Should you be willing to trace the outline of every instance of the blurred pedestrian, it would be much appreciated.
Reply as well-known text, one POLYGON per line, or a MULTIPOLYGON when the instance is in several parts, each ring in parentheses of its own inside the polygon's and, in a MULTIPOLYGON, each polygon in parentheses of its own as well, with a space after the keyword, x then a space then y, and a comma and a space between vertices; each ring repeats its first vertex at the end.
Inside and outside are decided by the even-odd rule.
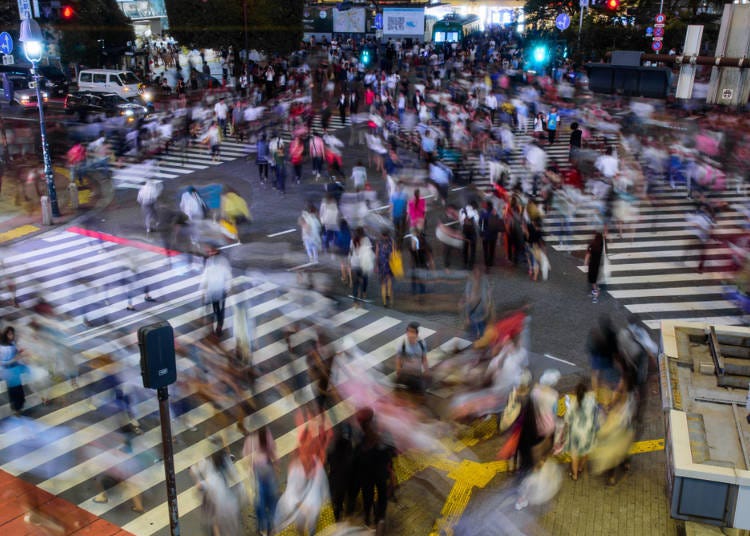
POLYGON ((605 247, 605 237, 601 231, 597 231, 588 246, 586 255, 583 263, 588 267, 587 278, 588 282, 591 287, 592 302, 597 304, 600 293, 599 284, 603 273, 601 273, 603 259, 606 254, 605 247))
POLYGON ((352 286, 352 297, 355 301, 354 307, 359 307, 361 302, 366 300, 367 296, 367 289, 369 278, 375 267, 375 256, 372 244, 362 227, 355 228, 350 251, 350 262, 352 286))
POLYGON ((321 223, 318 217, 316 207, 309 203, 305 210, 303 210, 298 220, 301 231, 302 239, 308 258, 308 263, 313 264, 318 264, 319 252, 321 246, 321 240, 322 230, 321 223))
POLYGON ((426 382, 429 377, 429 367, 427 359, 427 351, 426 344, 423 340, 419 338, 419 324, 416 322, 410 322, 407 327, 405 336, 396 357, 396 382, 406 387, 417 394, 423 394, 426 387, 426 382))
POLYGON ((374 422, 375 417, 372 409, 367 408, 358 412, 357 416, 362 432, 362 437, 355 450, 354 457, 355 468, 362 492, 365 525, 377 527, 384 523, 388 499, 388 492, 389 468, 393 454, 392 449, 382 440, 374 422), (374 492, 377 492, 377 501, 374 500, 374 492))
POLYGON ((217 248, 213 247, 209 249, 203 276, 200 286, 204 293, 204 303, 210 302, 212 307, 215 323, 214 334, 218 337, 222 336, 223 328, 226 298, 231 289, 232 277, 231 267, 228 260, 221 253, 217 248))
POLYGON ((161 181, 152 179, 148 179, 139 190, 137 197, 137 201, 141 206, 144 216, 146 232, 151 233, 155 228, 158 220, 158 216, 156 210, 156 206, 158 199, 163 187, 161 181))
POLYGON ((256 145, 256 164, 258 168, 259 179, 261 183, 265 184, 268 180, 269 168, 269 164, 273 159, 269 149, 269 144, 265 132, 258 137, 256 145))
POLYGON ((580 475, 585 469, 589 453, 593 447, 598 427, 598 407, 595 392, 589 389, 586 381, 580 381, 576 387, 574 397, 566 396, 565 431, 566 436, 565 445, 565 451, 571 456, 570 476, 572 480, 577 481, 580 475))
POLYGON ((394 274, 391 268, 391 261, 394 251, 394 242, 388 230, 384 229, 376 243, 375 255, 376 259, 376 271, 380 280, 381 296, 382 302, 384 307, 393 306, 393 284, 394 274))
POLYGON ((407 212, 409 220, 409 224, 410 228, 419 231, 423 230, 424 228, 426 213, 426 201, 421 197, 419 188, 414 190, 413 198, 408 201, 407 208, 407 212))
POLYGON ((2 374, 7 386, 8 397, 11 409, 14 415, 19 416, 25 404, 25 396, 22 375, 28 372, 28 368, 24 365, 20 359, 23 350, 18 348, 16 344, 16 335, 15 330, 11 325, 4 329, 0 335, 0 364, 2 367, 2 374))
POLYGON ((273 524, 278 498, 278 484, 276 474, 277 459, 275 441, 268 427, 262 425, 257 431, 246 438, 243 449, 243 458, 249 458, 255 480, 255 508, 258 530, 261 535, 270 536, 273 530, 273 524))

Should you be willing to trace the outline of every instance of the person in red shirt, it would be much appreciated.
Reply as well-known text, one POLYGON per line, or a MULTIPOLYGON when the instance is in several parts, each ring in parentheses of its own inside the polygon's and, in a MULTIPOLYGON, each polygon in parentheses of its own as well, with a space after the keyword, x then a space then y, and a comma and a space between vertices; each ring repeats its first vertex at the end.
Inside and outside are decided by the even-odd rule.
POLYGON ((297 184, 301 183, 302 168, 304 156, 304 145, 300 137, 295 137, 290 145, 289 154, 290 161, 293 167, 297 184))

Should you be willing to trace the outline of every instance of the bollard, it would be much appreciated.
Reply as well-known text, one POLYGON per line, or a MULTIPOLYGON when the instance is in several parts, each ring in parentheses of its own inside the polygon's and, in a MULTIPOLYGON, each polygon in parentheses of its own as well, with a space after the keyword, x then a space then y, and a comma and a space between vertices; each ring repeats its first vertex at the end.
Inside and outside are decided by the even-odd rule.
POLYGON ((48 196, 42 196, 40 199, 41 203, 42 217, 42 224, 47 226, 52 225, 52 211, 50 201, 48 196))
POLYGON ((76 210, 79 208, 79 201, 78 188, 75 182, 71 181, 68 186, 69 195, 70 201, 70 205, 71 209, 76 210))

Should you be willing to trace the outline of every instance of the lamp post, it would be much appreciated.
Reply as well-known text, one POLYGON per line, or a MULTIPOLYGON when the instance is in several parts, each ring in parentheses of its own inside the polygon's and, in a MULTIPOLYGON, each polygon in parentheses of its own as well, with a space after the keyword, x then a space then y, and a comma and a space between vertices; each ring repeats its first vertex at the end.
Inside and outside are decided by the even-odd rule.
POLYGON ((40 132, 45 176, 47 184, 52 217, 61 217, 58 204, 53 171, 47 138, 43 105, 44 103, 40 83, 40 78, 36 69, 37 63, 41 60, 44 45, 40 25, 31 17, 21 21, 20 34, 20 40, 23 44, 24 52, 27 59, 31 64, 37 99, 37 106, 39 114, 40 132))

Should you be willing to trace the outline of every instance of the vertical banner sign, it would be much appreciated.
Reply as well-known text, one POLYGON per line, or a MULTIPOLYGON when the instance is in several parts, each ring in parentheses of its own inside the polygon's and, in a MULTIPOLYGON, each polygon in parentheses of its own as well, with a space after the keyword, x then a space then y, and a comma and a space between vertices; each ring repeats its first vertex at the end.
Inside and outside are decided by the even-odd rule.
POLYGON ((32 17, 32 9, 31 0, 17 0, 17 3, 19 12, 19 16, 20 20, 24 20, 32 17))

